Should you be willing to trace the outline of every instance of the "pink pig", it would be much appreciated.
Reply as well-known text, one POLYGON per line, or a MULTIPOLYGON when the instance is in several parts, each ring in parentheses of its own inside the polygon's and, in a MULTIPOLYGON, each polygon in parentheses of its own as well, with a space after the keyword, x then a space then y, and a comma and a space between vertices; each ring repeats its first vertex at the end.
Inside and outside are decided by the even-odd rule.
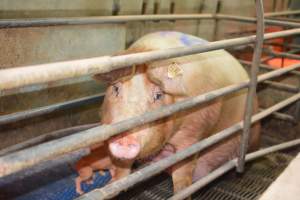
MULTIPOLYGON (((116 70, 110 73, 96 75, 95 79, 111 83, 107 90, 102 108, 101 123, 106 124, 115 123, 176 102, 220 88, 247 80, 248 76, 246 72, 236 59, 224 50, 218 50, 209 52, 148 63, 144 65, 136 66, 136 72, 127 78, 119 79, 124 75, 131 74, 131 68, 116 70)), ((118 179, 130 173, 132 165, 135 160, 151 158, 155 161, 181 150, 230 126, 243 119, 247 89, 219 98, 211 102, 197 106, 191 109, 180 112, 170 117, 158 120, 146 125, 140 126, 109 139, 108 143, 110 154, 116 169, 114 178, 118 179)), ((200 179, 225 162, 237 156, 239 149, 239 133, 222 142, 209 148, 195 156, 188 158, 172 167, 171 171, 175 193, 191 185, 193 181, 200 179)), ((144 36, 133 44, 124 54, 149 51, 207 43, 202 39, 189 35, 177 32, 158 32, 144 36)), ((250 148, 254 149, 258 147, 259 139, 259 124, 255 124, 251 131, 250 148)), ((258 104, 255 100, 255 112, 258 104)))

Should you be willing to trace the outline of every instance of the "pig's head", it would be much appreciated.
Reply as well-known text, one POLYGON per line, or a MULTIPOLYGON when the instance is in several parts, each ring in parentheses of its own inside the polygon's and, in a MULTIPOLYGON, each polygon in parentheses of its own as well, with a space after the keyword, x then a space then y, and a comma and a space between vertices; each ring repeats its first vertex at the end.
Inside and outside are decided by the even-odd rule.
MULTIPOLYGON (((173 98, 163 92, 160 87, 149 80, 145 72, 145 66, 138 66, 135 74, 126 79, 118 79, 122 76, 130 74, 130 69, 118 70, 105 74, 95 76, 95 79, 110 82, 109 87, 107 89, 101 111, 101 120, 102 124, 110 124, 122 121, 142 114, 165 105, 173 103, 173 98)), ((171 136, 173 129, 173 120, 170 118, 165 118, 130 130, 113 137, 108 140, 109 148, 111 155, 115 158, 123 160, 141 159, 151 155, 159 151, 171 136)))

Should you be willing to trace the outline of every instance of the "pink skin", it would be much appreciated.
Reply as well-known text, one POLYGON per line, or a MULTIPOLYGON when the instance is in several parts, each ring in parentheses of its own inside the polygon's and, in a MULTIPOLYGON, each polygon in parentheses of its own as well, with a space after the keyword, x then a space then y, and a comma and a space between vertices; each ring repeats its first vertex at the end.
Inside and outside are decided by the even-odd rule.
MULTIPOLYGON (((195 108, 181 112, 170 118, 165 119, 146 125, 141 126, 112 138, 108 140, 109 150, 116 170, 116 174, 112 180, 116 180, 125 176, 131 172, 131 167, 134 160, 145 159, 152 155, 157 155, 151 158, 152 163, 157 161, 185 148, 212 134, 208 132, 217 124, 220 119, 223 101, 219 99, 205 105, 197 106, 195 108)), ((114 123, 142 114, 147 111, 184 99, 186 97, 175 98, 165 93, 155 84, 148 80, 146 73, 139 73, 131 79, 121 82, 117 82, 108 87, 102 108, 102 124, 109 124, 114 123), (137 80, 136 76, 140 76, 137 80), (138 96, 136 91, 139 91, 138 96)), ((213 147, 203 153, 199 154, 199 158, 195 157, 189 158, 173 166, 168 172, 172 175, 175 193, 179 191, 191 184, 193 180, 197 180, 205 175, 228 160, 237 157, 238 137, 234 137, 229 140, 213 147)))
MULTIPOLYGON (((210 136, 221 130, 230 126, 239 121, 243 118, 243 114, 246 91, 241 92, 225 98, 220 98, 208 103, 177 113, 171 117, 153 122, 133 129, 117 136, 109 139, 108 143, 113 164, 116 168, 116 174, 114 180, 124 177, 130 173, 132 164, 136 160, 147 160, 150 156, 153 162, 157 161, 194 144, 201 140, 210 136)), ((220 81, 220 75, 215 73, 209 65, 207 74, 204 70, 198 72, 193 70, 197 70, 202 69, 198 66, 193 65, 194 69, 189 66, 186 66, 187 71, 183 71, 183 75, 170 79, 167 75, 166 68, 171 64, 166 61, 162 61, 148 66, 148 71, 145 71, 145 66, 138 66, 137 74, 128 79, 120 81, 116 81, 108 87, 102 107, 102 124, 107 124, 116 123, 132 117, 140 115, 148 111, 159 108, 161 106, 170 104, 181 101, 190 97, 223 87, 231 80, 227 77, 220 81)), ((239 136, 236 135, 224 141, 207 149, 199 154, 186 159, 174 165, 169 171, 172 175, 174 190, 175 193, 189 186, 194 181, 199 179, 227 161, 238 155, 239 140, 239 136)), ((253 126, 250 146, 254 147, 259 142, 259 124, 253 126)), ((115 71, 102 76, 97 74, 96 79, 113 81, 115 77, 121 77, 115 71)), ((188 59, 178 59, 178 66, 189 65, 193 60, 188 59)), ((257 102, 254 107, 257 109, 257 102)), ((241 77, 238 74, 236 78, 241 77)))

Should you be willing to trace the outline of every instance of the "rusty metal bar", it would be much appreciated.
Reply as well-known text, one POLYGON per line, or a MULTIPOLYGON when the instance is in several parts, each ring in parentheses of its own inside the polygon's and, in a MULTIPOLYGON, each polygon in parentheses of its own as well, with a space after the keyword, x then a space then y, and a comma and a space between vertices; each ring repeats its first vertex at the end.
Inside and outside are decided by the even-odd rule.
POLYGON ((300 10, 291 10, 293 11, 289 11, 275 12, 265 13, 264 16, 267 17, 283 16, 293 15, 297 15, 300 14, 300 10))
MULTIPOLYGON (((128 55, 116 56, 106 56, 93 58, 46 64, 6 69, 0 71, 0 91, 31 85, 71 78, 98 73, 103 73, 128 66, 152 61, 177 57, 199 53, 230 47, 252 43, 256 40, 256 36, 249 36, 238 38, 218 41, 209 43, 205 45, 197 45, 190 47, 173 48, 165 50, 158 50, 149 52, 137 53, 128 55)), ((265 40, 281 37, 285 37, 293 35, 300 34, 300 28, 278 32, 265 34, 265 40)))
POLYGON ((76 99, 74 100, 66 101, 62 103, 59 103, 34 109, 31 110, 18 112, 6 115, 4 115, 0 116, 0 126, 6 124, 13 123, 22 120, 39 116, 51 113, 57 111, 69 109, 83 105, 91 104, 94 103, 99 102, 103 99, 105 94, 101 92, 101 94, 94 95, 76 99))
MULTIPOLYGON (((113 124, 100 126, 84 131, 53 141, 52 141, 17 152, 0 157, 0 177, 7 175, 32 166, 41 162, 57 157, 66 153, 98 143, 120 133, 141 125, 169 116, 179 111, 188 109, 200 104, 205 103, 227 94, 232 93, 249 86, 249 80, 222 88, 181 101, 175 104, 162 107, 138 116, 113 124)), ((276 70, 263 74, 258 77, 258 82, 262 82, 266 80, 280 76, 290 71, 300 68, 300 63, 289 67, 276 70)))
MULTIPOLYGON (((266 70, 271 71, 275 70, 272 66, 264 64, 260 64, 260 68, 266 70)), ((244 65, 248 65, 247 66, 251 65, 251 62, 243 60, 239 60, 240 63, 244 65)), ((290 71, 289 74, 294 74, 292 75, 300 76, 300 72, 298 71, 290 71)))
POLYGON ((58 130, 53 132, 44 134, 34 138, 27 140, 24 142, 16 144, 0 150, 0 156, 2 156, 6 154, 18 151, 41 143, 60 138, 70 135, 77 132, 86 130, 94 127, 99 126, 99 123, 95 123, 91 124, 88 124, 75 126, 63 129, 58 130))
MULTIPOLYGON (((131 187, 137 183, 145 180, 157 174, 167 168, 180 161, 197 153, 214 144, 215 144, 232 135, 243 128, 243 123, 239 122, 232 126, 219 132, 218 133, 195 144, 189 147, 155 163, 129 175, 119 180, 115 181, 108 185, 103 188, 97 189, 78 198, 78 200, 102 200, 111 198, 117 195, 118 193, 131 187)), ((257 114, 252 117, 251 122, 254 123, 277 111, 294 102, 300 99, 300 93, 293 96, 269 108, 264 111, 257 114)))
MULTIPOLYGON (((167 200, 180 200, 184 199, 188 197, 211 182, 224 174, 234 168, 237 164, 237 160, 233 159, 220 167, 213 171, 209 174, 196 182, 190 186, 184 189, 167 200)), ((245 158, 246 162, 259 158, 271 153, 278 151, 283 150, 294 147, 300 144, 300 139, 296 139, 294 140, 276 145, 260 150, 247 154, 245 158)))
POLYGON ((257 80, 257 76, 259 71, 259 67, 261 58, 262 50, 264 39, 264 11, 263 4, 262 0, 256 0, 256 11, 257 23, 256 27, 257 29, 255 46, 254 53, 252 61, 250 77, 251 78, 247 95, 245 112, 244 117, 244 126, 243 133, 241 139, 240 152, 238 160, 237 172, 241 173, 244 171, 245 157, 246 153, 247 153, 250 135, 251 123, 251 119, 253 111, 254 100, 256 96, 257 80))
MULTIPOLYGON (((65 25, 78 25, 101 24, 107 24, 122 23, 144 21, 156 21, 165 20, 163 21, 172 20, 192 20, 207 19, 211 20, 216 19, 227 20, 231 20, 250 23, 256 23, 256 19, 251 17, 236 16, 232 15, 218 14, 162 14, 157 15, 132 15, 110 16, 82 17, 76 17, 54 18, 49 18, 27 19, 10 19, 0 20, 0 28, 7 28, 30 27, 43 27, 65 25)), ((265 21, 267 25, 273 25, 293 27, 299 27, 300 25, 299 23, 268 19, 265 21)))

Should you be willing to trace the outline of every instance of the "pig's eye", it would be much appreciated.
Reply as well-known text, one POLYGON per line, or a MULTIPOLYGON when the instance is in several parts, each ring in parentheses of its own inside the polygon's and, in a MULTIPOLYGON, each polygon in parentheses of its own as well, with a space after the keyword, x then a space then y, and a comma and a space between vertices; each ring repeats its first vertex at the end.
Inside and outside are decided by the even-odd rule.
POLYGON ((112 87, 113 93, 117 96, 118 96, 120 91, 120 87, 116 85, 113 85, 112 87))
POLYGON ((154 101, 156 101, 162 99, 163 95, 163 93, 161 92, 156 92, 154 95, 154 101))

